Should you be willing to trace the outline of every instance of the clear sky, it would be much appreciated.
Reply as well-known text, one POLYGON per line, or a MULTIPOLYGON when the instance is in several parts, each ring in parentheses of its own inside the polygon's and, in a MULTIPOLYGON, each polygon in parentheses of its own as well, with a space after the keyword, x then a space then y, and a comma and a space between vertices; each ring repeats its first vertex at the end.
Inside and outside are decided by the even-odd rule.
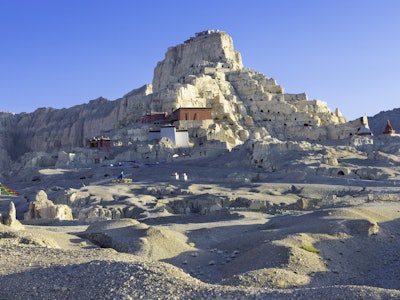
POLYGON ((275 79, 289 93, 307 93, 309 100, 316 99, 326 101, 333 111, 337 106, 348 119, 354 119, 365 114, 372 116, 382 111, 400 107, 400 0, 237 0, 190 1, 186 0, 149 0, 145 1, 123 0, 0 0, 0 111, 15 112, 31 112, 40 107, 66 108, 87 102, 101 96, 114 100, 135 89, 152 82, 153 72, 157 62, 163 60, 168 47, 182 43, 197 32, 209 29, 218 29, 226 32, 232 36, 235 49, 241 53, 244 65, 275 79))

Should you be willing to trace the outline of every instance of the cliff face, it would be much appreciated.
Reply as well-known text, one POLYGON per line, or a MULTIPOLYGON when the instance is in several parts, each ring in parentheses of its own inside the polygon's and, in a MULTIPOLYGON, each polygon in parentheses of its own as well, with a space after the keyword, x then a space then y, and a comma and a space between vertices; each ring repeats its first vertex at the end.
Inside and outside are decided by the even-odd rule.
POLYGON ((13 158, 11 156, 12 151, 10 151, 13 147, 14 141, 13 137, 15 128, 12 121, 13 119, 13 115, 8 113, 0 113, 0 170, 6 170, 8 169, 13 158))
POLYGON ((105 134, 109 131, 120 127, 130 122, 135 122, 142 117, 142 112, 146 103, 147 96, 151 90, 151 86, 145 86, 141 88, 133 91, 122 98, 115 101, 109 101, 103 98, 99 98, 91 101, 87 104, 72 107, 68 109, 63 109, 41 108, 32 113, 26 114, 26 113, 14 115, 10 114, 2 114, 0 131, 2 144, 2 150, 8 153, 11 158, 15 159, 27 152, 48 152, 85 146, 88 138, 105 134))

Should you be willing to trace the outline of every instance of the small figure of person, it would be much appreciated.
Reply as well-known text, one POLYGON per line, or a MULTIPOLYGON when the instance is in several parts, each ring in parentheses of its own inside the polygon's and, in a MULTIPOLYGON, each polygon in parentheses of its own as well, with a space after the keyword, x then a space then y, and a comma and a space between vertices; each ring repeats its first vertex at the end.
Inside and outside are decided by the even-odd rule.
POLYGON ((120 182, 123 180, 124 176, 124 174, 122 170, 121 172, 117 178, 117 181, 120 182))

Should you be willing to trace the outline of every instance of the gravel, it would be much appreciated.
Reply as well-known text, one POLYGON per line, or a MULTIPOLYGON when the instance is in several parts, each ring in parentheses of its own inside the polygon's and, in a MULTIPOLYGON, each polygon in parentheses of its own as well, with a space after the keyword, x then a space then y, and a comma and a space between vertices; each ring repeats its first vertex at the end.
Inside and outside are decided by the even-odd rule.
POLYGON ((391 299, 400 298, 400 291, 362 286, 333 286, 314 288, 284 289, 253 288, 225 286, 214 284, 207 284, 189 276, 180 269, 166 263, 150 261, 128 254, 119 253, 111 249, 90 249, 74 250, 56 249, 42 246, 17 244, 14 239, 2 238, 1 243, 0 258, 0 299, 133 299, 351 299, 391 299))

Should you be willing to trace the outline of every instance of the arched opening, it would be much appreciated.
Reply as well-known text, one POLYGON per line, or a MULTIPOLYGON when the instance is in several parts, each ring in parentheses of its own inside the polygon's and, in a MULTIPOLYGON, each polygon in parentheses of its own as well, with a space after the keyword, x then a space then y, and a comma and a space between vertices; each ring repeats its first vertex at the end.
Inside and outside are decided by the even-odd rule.
POLYGON ((337 174, 342 176, 345 175, 343 171, 341 170, 339 170, 337 174))

